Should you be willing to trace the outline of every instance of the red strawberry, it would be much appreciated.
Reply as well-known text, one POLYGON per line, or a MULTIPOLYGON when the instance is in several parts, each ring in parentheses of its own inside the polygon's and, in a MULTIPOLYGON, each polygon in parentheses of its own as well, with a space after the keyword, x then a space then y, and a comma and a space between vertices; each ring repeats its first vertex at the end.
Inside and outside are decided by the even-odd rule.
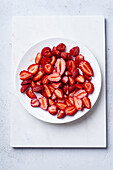
POLYGON ((40 80, 38 81, 36 81, 35 84, 37 85, 41 85, 42 81, 40 80))
POLYGON ((31 78, 32 77, 32 73, 28 72, 30 71, 22 70, 24 71, 21 71, 19 75, 20 75, 20 79, 22 80, 26 80, 31 78))
POLYGON ((91 108, 91 103, 89 98, 88 97, 84 97, 82 100, 85 107, 89 109, 91 108))
POLYGON ((38 71, 39 65, 35 64, 33 64, 28 67, 28 71, 33 74, 36 74, 38 71))
POLYGON ((57 97, 57 98, 62 99, 63 99, 63 92, 60 88, 56 88, 58 89, 55 89, 55 93, 57 97))
POLYGON ((83 73, 84 73, 89 76, 93 76, 93 71, 91 66, 88 61, 84 60, 85 61, 81 61, 79 65, 79 67, 83 73))
POLYGON ((59 88, 63 86, 64 85, 60 82, 55 82, 57 83, 51 83, 51 85, 55 88, 59 88))
POLYGON ((72 106, 72 105, 68 99, 65 99, 65 104, 66 102, 67 106, 72 106))
POLYGON ((53 57, 50 59, 52 59, 50 63, 50 64, 54 65, 56 61, 56 57, 55 56, 51 56, 53 57))
POLYGON ((76 91, 75 90, 68 95, 72 97, 75 95, 76 91))
POLYGON ((71 116, 75 114, 77 110, 76 109, 74 106, 68 106, 67 108, 66 106, 65 113, 65 114, 71 116))
POLYGON ((46 97, 41 97, 40 99, 39 97, 40 106, 43 110, 47 110, 48 106, 48 102, 46 97))
POLYGON ((73 97, 70 96, 68 99, 71 104, 74 105, 74 102, 73 97))
POLYGON ((28 89, 26 92, 26 95, 30 98, 32 99, 37 98, 35 94, 34 94, 32 89, 28 89))
POLYGON ((80 51, 78 46, 75 47, 74 46, 71 50, 70 48, 70 54, 74 56, 74 57, 78 55, 79 55, 79 51, 80 51))
POLYGON ((43 56, 39 53, 37 53, 37 55, 35 59, 35 63, 38 64, 39 64, 42 57, 43 56))
POLYGON ((33 90, 33 92, 38 92, 44 89, 44 86, 42 85, 36 85, 32 88, 33 90))
POLYGON ((77 55, 75 58, 75 62, 77 66, 78 66, 80 62, 84 60, 84 56, 80 54, 81 55, 77 55))
POLYGON ((71 60, 72 58, 70 54, 70 53, 65 52, 61 52, 61 58, 63 58, 65 60, 71 60))
POLYGON ((74 104, 77 110, 82 110, 83 106, 83 104, 82 100, 75 96, 74 97, 74 104))
POLYGON ((40 104, 38 99, 32 99, 31 102, 31 106, 34 107, 39 107, 40 104))
POLYGON ((51 99, 50 98, 48 100, 49 104, 50 105, 48 106, 55 105, 55 102, 51 99))
POLYGON ((52 85, 48 84, 48 86, 53 94, 54 90, 55 92, 55 90, 52 85))
POLYGON ((65 84, 67 84, 69 79, 67 76, 63 76, 61 81, 65 84))
POLYGON ((53 106, 48 107, 48 110, 50 114, 55 115, 57 114, 58 110, 56 105, 51 105, 53 106))
POLYGON ((83 89, 83 85, 81 84, 75 84, 75 87, 81 89, 83 89))
POLYGON ((90 80, 93 78, 89 76, 84 73, 83 72, 83 76, 84 76, 86 80, 90 81, 90 80))
POLYGON ((59 109, 62 110, 66 110, 64 109, 68 106, 64 103, 59 103, 57 102, 56 104, 59 109))
POLYGON ((57 67, 57 71, 60 75, 64 75, 63 74, 66 68, 66 63, 64 59, 60 58, 58 58, 55 64, 56 69, 57 67))
POLYGON ((21 84, 22 85, 31 84, 32 80, 23 80, 21 84))
POLYGON ((83 75, 79 75, 74 79, 78 82, 81 83, 85 82, 85 79, 83 75))
POLYGON ((31 85, 31 89, 32 88, 36 85, 34 81, 32 81, 30 87, 31 85))
POLYGON ((65 114, 64 110, 60 110, 57 116, 58 119, 64 118, 65 114))
POLYGON ((71 71, 71 75, 72 73, 76 68, 76 65, 74 60, 68 60, 67 63, 67 68, 70 73, 71 71))
POLYGON ((23 93, 25 92, 25 91, 29 86, 29 84, 26 84, 22 86, 20 90, 22 94, 23 93))
POLYGON ((33 78, 34 81, 38 81, 39 80, 43 77, 44 73, 43 71, 39 70, 38 72, 33 78))
POLYGON ((71 85, 75 84, 75 79, 73 77, 69 76, 69 84, 71 85))
POLYGON ((46 95, 48 98, 52 96, 52 93, 48 86, 45 84, 44 85, 44 91, 46 95))
POLYGON ((86 91, 81 89, 82 90, 79 90, 73 95, 79 98, 79 99, 83 99, 82 98, 87 96, 87 92, 86 91))
POLYGON ((41 91, 42 96, 46 97, 47 99, 47 96, 44 90, 41 91))
POLYGON ((53 69, 53 65, 51 64, 47 64, 45 65, 44 66, 44 71, 48 74, 50 74, 51 73, 53 69))
POLYGON ((63 92, 67 95, 69 94, 69 85, 65 85, 63 88, 63 92))
POLYGON ((49 83, 48 76, 49 75, 45 75, 42 79, 42 84, 48 84, 49 83))
POLYGON ((58 56, 59 56, 61 52, 56 49, 56 47, 53 47, 52 52, 53 55, 58 56))
POLYGON ((43 57, 41 60, 41 64, 43 68, 45 66, 43 65, 50 64, 51 60, 51 58, 49 57, 43 57))
POLYGON ((51 97, 52 100, 56 100, 57 97, 56 96, 54 92, 51 97))
POLYGON ((75 88, 75 84, 70 86, 69 87, 69 92, 73 92, 74 91, 76 87, 75 88))
POLYGON ((41 52, 42 56, 49 57, 51 57, 51 49, 48 47, 44 47, 41 52))
POLYGON ((66 47, 66 45, 62 43, 61 42, 58 46, 57 44, 56 50, 60 51, 62 51, 60 52, 65 51, 66 47))
POLYGON ((48 76, 48 80, 53 82, 57 82, 61 80, 61 78, 59 74, 60 73, 54 73, 49 75, 48 76))
POLYGON ((89 80, 88 82, 84 82, 83 86, 87 93, 92 93, 94 89, 94 87, 93 82, 92 84, 89 80))
POLYGON ((74 78, 78 76, 79 72, 79 71, 76 67, 74 70, 73 68, 72 75, 74 78))

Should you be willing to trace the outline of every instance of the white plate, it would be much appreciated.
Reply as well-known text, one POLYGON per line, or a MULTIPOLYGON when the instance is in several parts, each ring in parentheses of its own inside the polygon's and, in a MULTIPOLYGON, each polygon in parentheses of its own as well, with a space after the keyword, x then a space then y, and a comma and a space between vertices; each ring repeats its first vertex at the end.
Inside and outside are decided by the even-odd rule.
POLYGON ((35 63, 35 59, 37 52, 40 52, 42 48, 48 46, 52 48, 52 47, 57 45, 62 42, 62 43, 66 44, 66 51, 67 51, 74 46, 79 46, 80 48, 80 53, 84 55, 86 61, 87 59, 89 63, 90 63, 93 69, 94 73, 94 77, 92 78, 92 82, 94 85, 94 91, 89 97, 91 101, 92 106, 92 108, 95 103, 99 95, 101 87, 101 74, 100 69, 98 63, 96 59, 90 51, 80 43, 75 41, 61 38, 52 38, 50 39, 44 40, 38 43, 29 49, 21 59, 18 65, 16 73, 16 78, 15 80, 17 92, 19 97, 20 101, 27 111, 35 117, 43 121, 51 123, 56 123, 58 124, 70 122, 75 120, 81 117, 87 113, 90 110, 85 108, 83 111, 79 111, 73 116, 66 116, 65 118, 61 119, 57 119, 57 116, 53 116, 47 111, 45 111, 40 108, 35 108, 31 107, 30 103, 30 99, 24 94, 23 95, 20 91, 21 85, 21 81, 19 77, 20 70, 21 71, 27 69, 27 67, 31 64, 35 63))

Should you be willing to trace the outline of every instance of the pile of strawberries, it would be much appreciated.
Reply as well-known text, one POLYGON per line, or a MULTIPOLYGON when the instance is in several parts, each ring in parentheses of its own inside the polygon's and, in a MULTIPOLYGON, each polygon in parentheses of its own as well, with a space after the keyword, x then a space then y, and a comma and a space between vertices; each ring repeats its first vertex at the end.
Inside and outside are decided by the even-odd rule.
POLYGON ((88 95, 92 93, 94 89, 94 85, 91 82, 91 78, 93 75, 93 70, 89 62, 85 60, 83 55, 79 54, 80 50, 78 46, 74 47, 68 52, 66 52, 66 45, 62 43, 61 43, 55 47, 52 48, 52 50, 48 47, 44 47, 41 52, 42 53, 37 53, 37 55, 35 59, 35 64, 30 65, 27 69, 20 72, 20 79, 22 80, 21 85, 21 93, 27 92, 26 93, 26 94, 30 99, 31 97, 31 106, 34 107, 39 107, 43 109, 44 110, 48 110, 49 114, 56 115, 57 113, 57 118, 62 118, 66 116, 67 115, 74 115, 77 111, 78 110, 82 110, 84 107, 90 109, 91 107, 91 103, 89 97, 88 99, 88 95), (40 98, 37 98, 36 92, 42 94, 40 98))

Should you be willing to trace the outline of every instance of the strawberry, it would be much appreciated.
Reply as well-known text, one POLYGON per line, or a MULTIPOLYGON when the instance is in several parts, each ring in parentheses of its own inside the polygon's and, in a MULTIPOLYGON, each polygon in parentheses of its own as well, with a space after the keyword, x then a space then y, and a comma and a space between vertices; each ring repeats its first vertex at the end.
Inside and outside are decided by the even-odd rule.
POLYGON ((65 114, 70 116, 74 115, 77 111, 75 107, 73 106, 68 106, 67 108, 66 106, 65 113, 65 114))
POLYGON ((63 76, 61 81, 65 84, 67 84, 69 79, 67 76, 63 76))
POLYGON ((36 85, 32 88, 33 90, 33 92, 38 92, 44 89, 44 86, 42 85, 36 85))
POLYGON ((74 90, 73 92, 69 93, 69 96, 73 97, 75 95, 76 91, 74 90))
POLYGON ((73 69, 72 73, 71 71, 73 78, 74 76, 74 78, 78 76, 79 72, 79 71, 76 67, 75 69, 73 69))
POLYGON ((48 106, 48 102, 46 97, 41 97, 40 99, 39 97, 40 106, 43 110, 47 110, 48 106))
POLYGON ((60 82, 54 82, 56 83, 51 83, 51 85, 55 88, 60 88, 64 85, 60 82))
POLYGON ((42 79, 42 84, 48 84, 49 83, 48 76, 49 75, 45 75, 42 79))
POLYGON ((31 106, 34 107, 39 107, 40 104, 38 99, 32 99, 31 102, 31 106))
POLYGON ((63 99, 63 92, 60 88, 56 88, 58 89, 55 89, 55 95, 58 97, 56 98, 63 99))
POLYGON ((52 51, 52 55, 59 56, 61 52, 56 49, 56 47, 53 47, 52 51))
POLYGON ((83 99, 82 98, 87 96, 87 92, 86 91, 81 89, 82 90, 79 90, 73 95, 79 98, 79 99, 83 99))
POLYGON ((32 88, 36 85, 34 81, 32 81, 30 87, 31 85, 31 89, 32 88))
POLYGON ((24 71, 21 71, 19 75, 20 75, 20 79, 22 80, 26 80, 31 78, 32 77, 32 73, 28 72, 30 71, 22 70, 24 71))
POLYGON ((72 106, 72 105, 68 99, 65 99, 65 104, 66 102, 67 106, 72 106))
POLYGON ((75 88, 75 84, 70 86, 69 87, 69 92, 73 92, 74 91, 76 87, 75 88))
POLYGON ((68 99, 72 106, 73 104, 74 106, 74 102, 73 97, 70 96, 68 99))
POLYGON ((54 65, 56 61, 56 57, 54 56, 52 56, 50 64, 54 65))
POLYGON ((83 106, 83 104, 82 100, 75 96, 74 97, 74 104, 77 110, 82 110, 83 106))
POLYGON ((50 98, 48 100, 49 104, 50 105, 48 106, 55 105, 55 102, 51 99, 50 98))
POLYGON ((56 96, 54 92, 51 97, 52 100, 56 100, 57 97, 56 96))
POLYGON ((79 53, 80 50, 78 46, 75 46, 77 47, 72 47, 74 48, 70 49, 70 54, 74 56, 74 57, 80 54, 79 53))
POLYGON ((65 75, 67 76, 71 75, 71 72, 67 71, 65 71, 65 75))
POLYGON ((53 65, 51 64, 47 64, 45 65, 44 66, 44 71, 48 74, 50 74, 51 73, 53 69, 53 65))
POLYGON ((38 72, 39 65, 35 64, 31 64, 33 65, 30 65, 27 69, 30 73, 35 74, 38 72))
POLYGON ((74 60, 68 60, 67 63, 67 68, 70 73, 71 71, 71 75, 72 73, 76 68, 76 65, 74 60))
POLYGON ((81 55, 77 55, 75 58, 75 62, 78 67, 79 65, 79 63, 84 60, 84 56, 80 54, 81 55))
POLYGON ((48 84, 48 86, 52 93, 55 91, 54 87, 52 85, 48 84))
POLYGON ((32 99, 37 98, 35 94, 34 94, 32 89, 28 89, 26 92, 26 95, 30 98, 32 99))
POLYGON ((57 114, 58 110, 56 105, 51 105, 53 106, 48 107, 48 110, 50 114, 55 115, 57 114))
POLYGON ((64 110, 60 110, 57 116, 58 119, 64 118, 65 114, 64 110))
POLYGON ((93 71, 91 66, 88 61, 84 60, 85 61, 81 61, 79 65, 79 67, 83 73, 84 73, 89 76, 93 76, 93 71))
POLYGON ((52 96, 52 93, 48 86, 45 84, 44 85, 44 91, 46 95, 48 98, 52 96))
POLYGON ((81 89, 83 89, 83 85, 81 84, 75 84, 75 87, 81 89))
POLYGON ((75 84, 75 79, 73 77, 69 76, 69 84, 71 85, 75 84))
POLYGON ((37 53, 37 55, 35 59, 35 63, 38 64, 39 64, 42 57, 41 53, 37 53))
POLYGON ((56 69, 57 67, 57 71, 60 75, 64 75, 63 74, 65 71, 66 67, 66 63, 64 59, 62 58, 58 58, 55 64, 56 69))
POLYGON ((51 57, 51 49, 48 47, 44 47, 41 52, 42 56, 49 57, 51 57))
POLYGON ((35 84, 37 85, 41 85, 42 81, 40 80, 38 81, 36 81, 35 84))
POLYGON ((43 68, 45 66, 43 65, 49 64, 50 64, 50 63, 52 59, 49 57, 43 57, 41 60, 41 64, 43 68))
POLYGON ((63 92, 67 95, 69 94, 69 85, 65 85, 63 88, 63 92))
POLYGON ((47 96, 44 90, 41 90, 42 97, 43 96, 47 98, 47 96))
POLYGON ((61 42, 58 46, 57 44, 56 50, 60 51, 62 51, 60 52, 65 51, 66 47, 66 45, 62 43, 61 42))
POLYGON ((22 94, 23 93, 25 92, 25 91, 29 86, 29 84, 26 84, 22 86, 20 90, 22 94))
POLYGON ((59 74, 60 73, 53 73, 49 75, 48 76, 48 80, 53 82, 57 82, 61 80, 61 78, 59 74))
POLYGON ((23 80, 21 84, 22 85, 31 84, 32 80, 23 80))
POLYGON ((89 98, 88 97, 84 97, 82 100, 85 107, 89 109, 91 108, 91 103, 89 98))
POLYGON ((94 88, 93 82, 92 84, 89 80, 88 82, 85 82, 84 81, 83 86, 87 93, 89 93, 89 94, 93 92, 94 88))
POLYGON ((59 109, 62 110, 66 110, 64 109, 68 106, 64 103, 61 103, 57 102, 56 104, 59 109))
POLYGON ((65 52, 61 52, 61 58, 63 58, 65 60, 71 60, 72 59, 72 55, 71 57, 70 53, 65 52))
POLYGON ((83 76, 84 76, 86 80, 91 81, 92 77, 89 76, 84 73, 83 72, 83 76))
POLYGON ((85 81, 85 79, 83 75, 78 75, 75 79, 76 81, 80 83, 84 83, 85 81))
POLYGON ((37 74, 35 75, 34 75, 33 79, 34 81, 38 81, 39 80, 43 77, 44 73, 43 71, 39 70, 37 74))

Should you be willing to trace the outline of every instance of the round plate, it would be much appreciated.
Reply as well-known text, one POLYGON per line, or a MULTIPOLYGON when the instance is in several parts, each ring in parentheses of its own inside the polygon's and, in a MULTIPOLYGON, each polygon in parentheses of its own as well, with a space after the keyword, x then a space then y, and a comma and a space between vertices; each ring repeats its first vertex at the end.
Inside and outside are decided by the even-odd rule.
POLYGON ((48 111, 45 111, 38 107, 39 108, 35 108, 31 107, 30 102, 30 98, 27 97, 26 94, 22 94, 20 91, 21 85, 21 81, 19 77, 20 70, 21 71, 27 69, 29 65, 35 63, 35 58, 38 51, 39 53, 42 49, 44 47, 48 46, 52 48, 52 47, 57 45, 62 42, 62 43, 66 44, 66 51, 68 51, 74 46, 79 46, 80 48, 80 53, 84 55, 85 59, 86 60, 90 63, 93 69, 94 73, 94 77, 93 77, 91 82, 94 84, 94 91, 89 97, 91 101, 91 103, 92 107, 95 103, 99 95, 101 87, 101 74, 99 66, 96 59, 90 51, 85 46, 80 43, 76 42, 75 41, 61 38, 53 38, 45 40, 44 40, 38 43, 29 49, 21 59, 18 65, 16 73, 16 87, 17 91, 20 101, 27 111, 35 117, 43 121, 51 123, 56 123, 58 124, 70 122, 75 120, 81 117, 86 114, 89 110, 89 109, 84 108, 83 111, 78 111, 75 115, 71 116, 66 116, 65 118, 61 119, 57 119, 57 116, 50 115, 48 111))

